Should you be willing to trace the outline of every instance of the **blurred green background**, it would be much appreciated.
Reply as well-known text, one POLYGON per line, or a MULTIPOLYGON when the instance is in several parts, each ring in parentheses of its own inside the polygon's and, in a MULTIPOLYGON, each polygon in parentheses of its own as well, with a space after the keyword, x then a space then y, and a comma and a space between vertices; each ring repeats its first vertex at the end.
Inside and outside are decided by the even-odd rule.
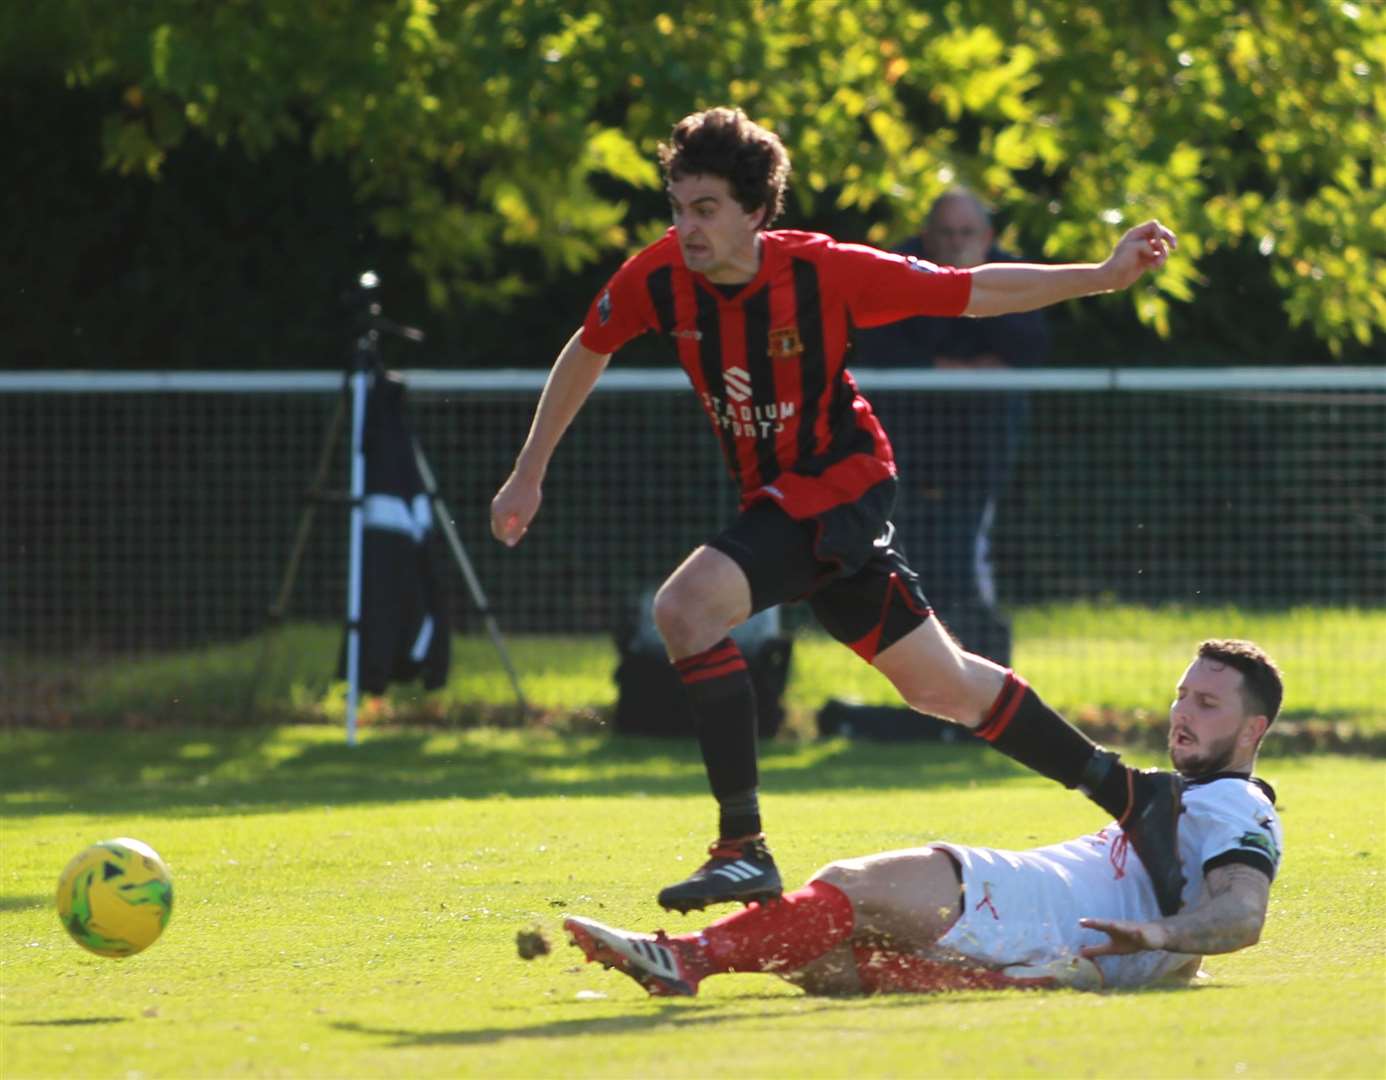
POLYGON ((1386 5, 1318 0, 1142 0, 1133 4, 1007 0, 704 0, 696 5, 639 0, 463 0, 271 0, 208 5, 162 0, 114 6, 92 0, 54 0, 0 11, 0 178, 8 215, 0 313, 11 339, 0 366, 28 368, 205 368, 340 367, 349 338, 339 294, 367 266, 381 272, 386 310, 431 332, 410 366, 546 366, 620 259, 664 227, 666 212, 652 151, 682 114, 731 102, 782 134, 796 164, 786 224, 893 247, 917 228, 931 199, 953 183, 968 183, 997 208, 1004 246, 1033 258, 1098 259, 1124 227, 1154 215, 1180 230, 1181 252, 1156 282, 1123 297, 1073 306, 1057 320, 1054 364, 1371 362, 1378 359, 1386 314, 1386 150, 1386 5))

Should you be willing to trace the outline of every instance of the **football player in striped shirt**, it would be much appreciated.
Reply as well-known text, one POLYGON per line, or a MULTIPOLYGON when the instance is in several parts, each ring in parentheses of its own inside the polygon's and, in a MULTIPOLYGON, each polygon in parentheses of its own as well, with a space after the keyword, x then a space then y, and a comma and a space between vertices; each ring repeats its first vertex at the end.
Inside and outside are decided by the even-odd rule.
POLYGON ((745 660, 728 632, 753 614, 787 601, 806 600, 825 629, 888 677, 910 707, 966 726, 1002 752, 1070 788, 1078 788, 1119 820, 1155 882, 1162 909, 1177 908, 1183 883, 1175 843, 1181 784, 1172 774, 1133 771, 1063 720, 1015 672, 961 649, 930 609, 925 588, 898 549, 891 520, 897 472, 888 439, 847 368, 854 330, 914 315, 985 316, 1034 309, 1072 298, 1123 289, 1166 263, 1175 234, 1154 220, 1129 229, 1102 263, 1061 265, 1004 263, 957 270, 808 232, 769 228, 781 211, 791 163, 779 138, 736 109, 714 108, 682 118, 659 151, 673 223, 663 237, 628 259, 603 288, 552 367, 513 471, 492 501, 492 533, 508 546, 520 542, 539 510, 545 473, 556 447, 616 350, 642 333, 665 335, 699 399, 741 494, 740 514, 725 529, 692 552, 655 594, 654 619, 691 702, 720 824, 708 860, 693 876, 660 892, 660 905, 677 911, 778 896, 783 887, 763 834, 758 795, 755 699, 745 660))

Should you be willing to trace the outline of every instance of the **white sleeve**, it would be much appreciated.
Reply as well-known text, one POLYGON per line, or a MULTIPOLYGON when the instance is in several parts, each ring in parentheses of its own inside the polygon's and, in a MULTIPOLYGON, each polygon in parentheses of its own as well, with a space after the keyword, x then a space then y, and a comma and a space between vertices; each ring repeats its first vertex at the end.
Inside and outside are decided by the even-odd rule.
POLYGON ((1255 867, 1274 880, 1280 864, 1283 844, 1280 822, 1270 801, 1253 784, 1229 777, 1194 789, 1185 796, 1186 812, 1195 828, 1198 859, 1205 874, 1213 868, 1230 863, 1241 863, 1255 867))

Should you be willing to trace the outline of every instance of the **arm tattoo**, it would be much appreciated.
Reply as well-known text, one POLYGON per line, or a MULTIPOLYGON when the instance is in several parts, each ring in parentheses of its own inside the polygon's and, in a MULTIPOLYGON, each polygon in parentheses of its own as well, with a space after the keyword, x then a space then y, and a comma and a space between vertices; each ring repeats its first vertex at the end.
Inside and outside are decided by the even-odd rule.
POLYGON ((1248 865, 1234 863, 1214 868, 1206 876, 1207 893, 1202 903, 1162 922, 1167 938, 1164 948, 1169 951, 1193 954, 1211 954, 1231 952, 1255 943, 1258 939, 1266 914, 1270 882, 1264 873, 1248 865))

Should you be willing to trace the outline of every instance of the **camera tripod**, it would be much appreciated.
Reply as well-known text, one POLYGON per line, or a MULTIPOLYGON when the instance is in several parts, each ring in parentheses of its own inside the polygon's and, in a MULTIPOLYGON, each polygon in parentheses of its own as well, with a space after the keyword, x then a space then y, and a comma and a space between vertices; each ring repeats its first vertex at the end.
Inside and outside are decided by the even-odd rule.
MULTIPOLYGON (((369 270, 358 278, 355 289, 343 297, 356 309, 358 329, 341 397, 327 428, 311 486, 297 526, 295 538, 276 599, 269 609, 270 629, 282 623, 320 503, 345 503, 349 508, 349 545, 346 606, 345 674, 347 683, 346 734, 348 745, 355 745, 360 685, 360 645, 366 463, 364 441, 367 399, 373 379, 386 376, 380 360, 380 336, 389 335, 416 343, 424 341, 423 332, 385 318, 373 293, 379 284, 379 277, 369 270), (349 488, 345 493, 331 493, 324 487, 349 409, 351 418, 349 488)), ((480 614, 513 690, 519 719, 529 710, 517 674, 479 578, 437 486, 436 477, 416 436, 410 434, 412 455, 423 490, 446 544, 467 586, 476 613, 480 614)), ((247 712, 251 712, 269 650, 270 636, 265 637, 250 689, 247 712)))

